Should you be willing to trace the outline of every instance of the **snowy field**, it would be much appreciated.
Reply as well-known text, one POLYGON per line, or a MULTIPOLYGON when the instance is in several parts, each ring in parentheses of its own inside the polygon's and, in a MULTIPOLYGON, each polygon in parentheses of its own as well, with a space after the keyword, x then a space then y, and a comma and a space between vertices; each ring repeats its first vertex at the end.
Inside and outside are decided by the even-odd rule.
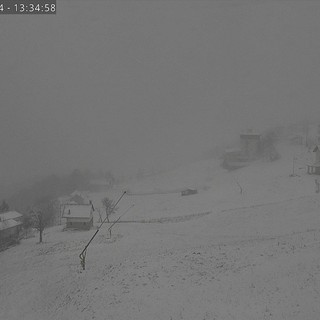
MULTIPOLYGON (((70 320, 101 319, 110 320, 191 319, 239 320, 276 319, 320 319, 320 195, 315 193, 314 176, 306 175, 304 164, 312 155, 302 148, 282 146, 282 159, 271 163, 263 160, 253 163, 248 167, 231 172, 224 171, 214 160, 201 161, 158 176, 150 177, 118 187, 110 194, 100 193, 89 194, 96 207, 101 207, 101 199, 106 196, 116 199, 127 188, 131 194, 123 198, 114 219, 130 207, 123 220, 112 229, 112 238, 108 240, 107 223, 100 231, 87 251, 86 271, 81 270, 79 254, 95 231, 63 231, 63 225, 45 229, 44 244, 37 244, 38 237, 22 240, 21 244, 0 253, 0 320, 48 320, 53 319, 70 320), (179 190, 189 187, 198 188, 199 194, 181 197, 179 190), (293 177, 293 157, 297 158, 293 177)), ((94 229, 99 224, 97 215, 94 229)))

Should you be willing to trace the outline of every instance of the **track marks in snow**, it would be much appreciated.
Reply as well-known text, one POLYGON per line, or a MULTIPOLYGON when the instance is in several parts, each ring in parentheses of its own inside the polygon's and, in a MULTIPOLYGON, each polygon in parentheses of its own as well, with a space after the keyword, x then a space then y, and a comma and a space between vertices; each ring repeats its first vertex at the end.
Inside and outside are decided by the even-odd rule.
MULTIPOLYGON (((244 303, 249 303, 247 312, 268 318, 275 314, 275 309, 280 302, 275 298, 281 294, 282 303, 291 305, 295 303, 286 289, 286 285, 277 285, 277 281, 283 277, 291 280, 297 276, 293 270, 284 275, 280 274, 288 269, 278 261, 294 260, 304 251, 320 247, 320 230, 308 230, 304 232, 275 237, 260 237, 245 239, 226 244, 217 244, 181 250, 164 251, 159 253, 143 257, 139 260, 127 259, 120 263, 106 266, 103 271, 103 276, 97 290, 97 301, 104 296, 110 309, 106 308, 114 317, 120 309, 135 305, 140 307, 133 311, 136 317, 142 309, 151 308, 149 304, 151 299, 167 306, 168 312, 177 316, 172 317, 178 319, 178 308, 182 314, 187 313, 186 300, 190 298, 192 294, 202 291, 213 296, 208 300, 218 301, 226 305, 233 305, 235 311, 244 303), (183 296, 183 301, 177 301, 175 305, 170 303, 169 298, 176 295, 183 296), (260 306, 254 311, 254 301, 260 306), (261 282, 258 277, 263 277, 265 281, 261 282), (250 295, 243 299, 242 295, 250 295)), ((319 289, 320 271, 313 265, 314 270, 306 271, 302 261, 301 268, 305 271, 299 273, 304 275, 298 279, 296 285, 307 290, 313 290, 315 295, 319 289)), ((229 320, 227 311, 219 311, 221 316, 229 320)), ((202 311, 208 314, 220 314, 208 309, 202 311)), ((154 306, 151 312, 156 313, 158 307, 154 306)), ((298 306, 295 310, 297 315, 298 306)))

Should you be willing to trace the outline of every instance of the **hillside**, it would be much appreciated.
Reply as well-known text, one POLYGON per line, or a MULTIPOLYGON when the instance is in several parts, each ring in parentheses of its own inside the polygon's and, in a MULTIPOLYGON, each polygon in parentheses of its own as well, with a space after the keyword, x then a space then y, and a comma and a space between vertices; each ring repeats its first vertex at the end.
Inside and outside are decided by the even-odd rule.
MULTIPOLYGON (((38 238, 23 240, 20 245, 0 253, 1 276, 0 283, 0 319, 7 320, 24 319, 29 320, 142 319, 215 319, 219 320, 240 319, 317 319, 320 312, 320 195, 315 193, 314 177, 305 174, 304 163, 310 155, 303 148, 281 145, 282 158, 274 162, 258 161, 245 168, 230 172, 223 169, 212 159, 188 165, 167 173, 133 182, 120 186, 106 196, 116 199, 125 188, 131 192, 120 202, 118 212, 113 219, 131 207, 120 223, 113 228, 112 238, 108 239, 107 224, 103 227, 88 249, 86 271, 81 270, 78 255, 95 231, 62 231, 64 226, 58 226, 45 230, 44 244, 37 244, 38 238), (179 190, 188 187, 198 188, 198 194, 181 198, 179 190), (293 156, 297 158, 295 165, 295 176, 291 176, 293 156)), ((101 207, 101 200, 106 193, 88 194, 97 208, 101 207)), ((94 224, 98 226, 98 215, 94 224)))

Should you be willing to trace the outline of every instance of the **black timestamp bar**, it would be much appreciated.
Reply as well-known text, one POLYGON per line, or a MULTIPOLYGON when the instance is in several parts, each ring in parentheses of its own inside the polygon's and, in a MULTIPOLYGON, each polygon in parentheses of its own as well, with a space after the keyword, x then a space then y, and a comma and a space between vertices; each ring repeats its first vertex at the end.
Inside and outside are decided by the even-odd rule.
POLYGON ((57 7, 56 6, 56 0, 0 0, 0 15, 3 14, 56 14, 57 7))

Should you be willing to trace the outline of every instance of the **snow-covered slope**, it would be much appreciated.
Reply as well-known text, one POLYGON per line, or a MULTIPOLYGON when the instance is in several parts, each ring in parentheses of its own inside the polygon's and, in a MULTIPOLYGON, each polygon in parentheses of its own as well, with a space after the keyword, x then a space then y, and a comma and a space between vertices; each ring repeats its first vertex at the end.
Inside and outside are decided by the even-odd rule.
POLYGON ((293 147, 282 146, 282 158, 275 162, 257 161, 248 167, 232 172, 225 171, 213 160, 202 161, 159 176, 147 178, 121 187, 108 194, 98 193, 90 195, 96 207, 101 207, 101 199, 106 196, 115 199, 121 195, 121 190, 129 189, 132 194, 124 197, 114 218, 131 207, 123 219, 128 223, 118 223, 112 230, 112 238, 108 239, 107 225, 103 226, 87 251, 86 270, 82 272, 78 255, 95 230, 80 232, 62 231, 63 226, 57 226, 46 230, 44 244, 37 244, 37 238, 23 240, 20 245, 0 253, 1 276, 0 281, 0 319, 40 319, 143 319, 318 319, 320 312, 320 195, 315 193, 314 176, 306 175, 303 165, 309 155, 304 150, 293 147), (178 191, 187 187, 196 187, 200 192, 183 198, 178 191), (295 159, 295 176, 291 176, 294 155, 295 159))

